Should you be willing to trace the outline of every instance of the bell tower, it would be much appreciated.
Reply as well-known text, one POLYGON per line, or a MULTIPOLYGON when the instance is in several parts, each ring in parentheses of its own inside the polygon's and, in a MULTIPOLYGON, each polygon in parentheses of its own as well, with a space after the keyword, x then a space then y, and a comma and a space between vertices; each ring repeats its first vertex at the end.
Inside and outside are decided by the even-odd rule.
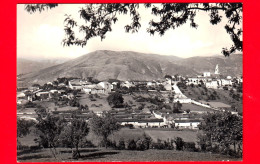
POLYGON ((215 74, 219 74, 219 68, 217 63, 215 70, 215 74))

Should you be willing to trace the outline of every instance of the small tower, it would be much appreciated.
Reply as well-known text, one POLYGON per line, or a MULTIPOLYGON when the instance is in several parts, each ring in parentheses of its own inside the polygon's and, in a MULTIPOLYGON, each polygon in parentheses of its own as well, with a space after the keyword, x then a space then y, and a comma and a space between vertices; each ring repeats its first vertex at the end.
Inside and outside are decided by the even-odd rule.
POLYGON ((219 74, 219 68, 217 63, 215 70, 215 74, 219 74))

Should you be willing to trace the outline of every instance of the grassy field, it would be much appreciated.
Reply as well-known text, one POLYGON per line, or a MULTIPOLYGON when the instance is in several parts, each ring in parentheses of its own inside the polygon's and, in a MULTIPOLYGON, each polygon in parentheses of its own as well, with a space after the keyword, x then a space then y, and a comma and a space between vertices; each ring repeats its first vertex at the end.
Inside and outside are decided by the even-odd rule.
POLYGON ((96 111, 102 111, 111 110, 111 108, 108 103, 106 99, 107 97, 107 95, 101 94, 99 94, 99 98, 93 98, 97 101, 91 101, 88 94, 81 94, 81 96, 79 100, 79 102, 82 106, 83 105, 87 104, 89 108, 89 110, 96 111))
POLYGON ((198 112, 199 111, 204 111, 202 112, 207 111, 213 111, 215 110, 211 109, 200 106, 192 104, 182 104, 182 110, 184 110, 184 111, 188 109, 190 109, 192 113, 193 110, 194 111, 198 112))
MULTIPOLYGON (((229 91, 224 90, 220 89, 211 89, 207 88, 208 95, 212 94, 215 90, 217 94, 216 100, 209 100, 212 102, 221 102, 230 105, 234 105, 238 108, 238 112, 242 112, 243 104, 242 106, 242 101, 237 101, 232 98, 229 94, 229 91)), ((199 96, 201 100, 206 100, 207 98, 207 96, 206 95, 202 95, 202 92, 206 93, 204 89, 201 87, 196 87, 187 86, 187 89, 181 89, 184 95, 185 95, 190 98, 194 100, 199 100, 198 98, 199 96)))
POLYGON ((156 143, 157 139, 165 140, 170 139, 174 139, 176 137, 180 137, 186 142, 195 142, 196 144, 197 138, 197 131, 188 130, 178 131, 169 130, 152 129, 144 129, 144 132, 148 135, 149 135, 156 143))
POLYGON ((240 161, 243 159, 238 158, 234 158, 222 155, 200 152, 177 151, 175 150, 159 150, 151 149, 144 151, 119 150, 99 148, 83 148, 79 151, 81 151, 81 157, 77 160, 71 158, 71 149, 62 148, 58 148, 58 152, 60 152, 56 159, 52 156, 49 149, 38 149, 31 151, 25 150, 17 152, 17 160, 20 162, 47 162, 70 161, 85 161, 92 162, 97 161, 95 162, 118 161, 240 161))

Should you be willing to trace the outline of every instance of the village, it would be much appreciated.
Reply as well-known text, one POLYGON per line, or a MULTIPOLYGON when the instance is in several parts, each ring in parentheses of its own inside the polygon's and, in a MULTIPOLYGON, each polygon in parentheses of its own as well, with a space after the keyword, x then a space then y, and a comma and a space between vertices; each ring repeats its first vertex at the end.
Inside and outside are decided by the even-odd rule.
POLYGON ((115 117, 122 126, 137 128, 163 128, 186 129, 198 129, 198 125, 203 121, 202 116, 207 113, 213 113, 217 111, 229 111, 233 114, 240 114, 236 106, 221 102, 217 91, 234 93, 234 100, 236 96, 242 100, 242 94, 235 94, 234 92, 239 93, 239 86, 242 86, 243 81, 242 77, 220 76, 218 65, 217 65, 214 73, 206 72, 195 77, 184 77, 180 75, 167 75, 162 79, 150 81, 123 81, 115 80, 101 81, 91 78, 84 79, 74 78, 59 78, 52 82, 48 82, 43 85, 35 84, 27 88, 17 88, 17 118, 36 120, 37 116, 35 109, 44 108, 50 113, 63 116, 69 119, 70 115, 73 111, 77 111, 77 115, 87 121, 94 115, 102 116, 105 113, 109 113, 115 117), (108 102, 108 96, 114 93, 118 93, 122 96, 123 100, 121 104, 116 106, 108 102), (191 89, 196 88, 202 89, 202 95, 206 93, 207 99, 202 96, 195 97, 189 92, 187 92, 187 87, 191 89))

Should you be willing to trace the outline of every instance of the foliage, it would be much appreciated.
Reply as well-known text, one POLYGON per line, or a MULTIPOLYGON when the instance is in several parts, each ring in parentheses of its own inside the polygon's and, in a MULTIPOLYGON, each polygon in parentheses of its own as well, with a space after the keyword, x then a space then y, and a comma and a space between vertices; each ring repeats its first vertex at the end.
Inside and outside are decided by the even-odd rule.
POLYGON ((132 139, 128 141, 127 148, 129 150, 136 150, 137 147, 136 142, 134 139, 132 139))
POLYGON ((188 151, 196 151, 195 143, 193 142, 185 142, 184 145, 184 149, 188 151))
POLYGON ((117 148, 120 150, 126 149, 125 148, 125 143, 124 139, 121 138, 119 141, 117 148))
POLYGON ((165 75, 164 78, 172 79, 172 76, 168 75, 165 75))
MULTIPOLYGON (((195 21, 196 14, 199 12, 208 12, 210 17, 210 23, 213 25, 219 24, 223 18, 222 13, 228 20, 224 27, 226 31, 230 36, 234 44, 229 48, 223 48, 222 52, 226 57, 237 50, 242 52, 242 41, 241 37, 243 32, 241 27, 242 21, 242 3, 163 3, 159 5, 144 4, 145 8, 152 10, 150 12, 153 16, 161 18, 150 20, 147 32, 152 35, 156 33, 162 36, 170 29, 175 29, 189 22, 191 28, 198 28, 198 25, 195 21)), ((112 24, 115 24, 118 20, 118 15, 122 14, 126 15, 129 14, 131 18, 132 22, 124 26, 126 32, 130 32, 134 33, 138 31, 141 26, 140 21, 141 17, 138 11, 139 7, 138 3, 111 3, 107 4, 88 4, 81 8, 79 11, 80 18, 84 20, 84 24, 80 25, 69 15, 67 15, 64 21, 65 27, 64 26, 65 36, 63 42, 64 46, 76 45, 79 46, 86 46, 89 39, 96 37, 100 37, 101 41, 105 38, 107 33, 112 31, 112 24), (77 28, 83 35, 83 37, 77 37, 74 32, 77 28)), ((24 6, 26 10, 31 13, 38 11, 42 11, 56 7, 59 4, 28 4, 24 6)))
POLYGON ((79 147, 82 143, 84 139, 87 135, 89 130, 87 122, 83 119, 78 118, 74 115, 72 115, 72 118, 69 124, 65 126, 63 131, 61 132, 60 139, 64 146, 65 145, 67 146, 65 147, 70 147, 71 149, 75 148, 75 151, 73 151, 72 156, 73 159, 76 159, 80 157, 79 147))
POLYGON ((34 121, 30 120, 27 120, 18 118, 17 121, 17 137, 22 137, 28 135, 30 132, 30 127, 34 125, 35 124, 34 121))
POLYGON ((38 121, 36 125, 36 133, 38 134, 38 138, 36 140, 41 146, 50 148, 51 151, 54 157, 56 158, 56 154, 57 154, 56 148, 59 142, 59 137, 64 126, 65 120, 59 117, 56 117, 49 114, 45 117, 39 114, 37 120, 38 121))
POLYGON ((183 150, 183 148, 185 143, 181 137, 176 137, 174 140, 174 141, 176 145, 176 150, 183 150))
POLYGON ((31 120, 27 120, 18 118, 17 121, 17 143, 18 149, 19 149, 21 145, 20 146, 19 138, 23 137, 29 134, 30 132, 30 127, 32 127, 35 123, 35 122, 31 120))
POLYGON ((124 102, 124 98, 123 98, 122 94, 118 93, 119 92, 115 92, 111 94, 107 97, 107 100, 110 106, 117 107, 121 107, 124 102))
POLYGON ((108 138, 108 136, 112 134, 115 131, 119 130, 119 125, 117 121, 111 114, 107 113, 101 117, 99 117, 95 115, 93 117, 90 121, 90 125, 91 129, 97 136, 101 136, 102 138, 102 142, 104 142, 106 148, 107 148, 108 138))
POLYGON ((219 113, 208 114, 204 116, 204 122, 199 126, 200 130, 202 130, 206 138, 203 139, 210 144, 211 148, 214 144, 216 145, 222 149, 228 150, 232 149, 231 148, 232 145, 236 155, 242 155, 242 118, 243 117, 232 114, 229 112, 217 112, 219 113))
POLYGON ((34 108, 38 105, 30 101, 29 101, 23 105, 25 106, 23 107, 28 108, 34 108))
POLYGON ((174 103, 173 108, 173 113, 181 113, 182 104, 178 101, 176 102, 178 103, 174 103))

